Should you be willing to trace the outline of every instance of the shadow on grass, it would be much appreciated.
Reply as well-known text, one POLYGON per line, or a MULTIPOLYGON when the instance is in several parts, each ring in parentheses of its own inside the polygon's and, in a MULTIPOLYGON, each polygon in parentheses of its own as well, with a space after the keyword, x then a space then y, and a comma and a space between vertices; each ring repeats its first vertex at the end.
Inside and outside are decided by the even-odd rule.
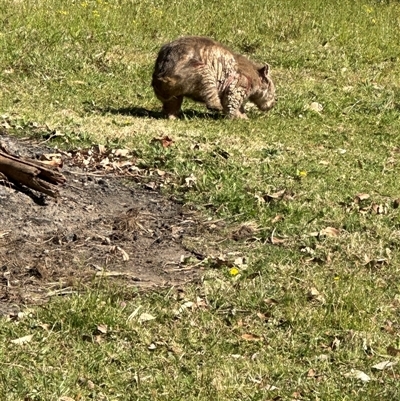
MULTIPOLYGON (((98 112, 104 114, 108 113, 112 114, 125 115, 136 117, 144 118, 161 119, 165 119, 165 117, 161 111, 156 111, 145 109, 147 108, 133 106, 129 107, 124 107, 120 108, 108 106, 104 107, 93 105, 88 102, 84 104, 85 111, 98 112)), ((182 110, 179 119, 183 120, 202 119, 209 119, 218 120, 223 118, 223 115, 217 112, 203 112, 196 110, 190 109, 182 110)))

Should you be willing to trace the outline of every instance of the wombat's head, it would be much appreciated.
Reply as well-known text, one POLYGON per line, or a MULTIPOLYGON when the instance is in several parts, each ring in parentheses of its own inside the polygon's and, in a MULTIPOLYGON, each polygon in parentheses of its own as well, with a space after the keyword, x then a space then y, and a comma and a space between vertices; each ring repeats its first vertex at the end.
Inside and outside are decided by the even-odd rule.
POLYGON ((275 86, 269 74, 270 67, 267 63, 266 65, 259 69, 258 73, 260 77, 260 85, 256 88, 254 92, 248 99, 255 104, 259 109, 263 111, 267 111, 273 108, 276 102, 275 86))

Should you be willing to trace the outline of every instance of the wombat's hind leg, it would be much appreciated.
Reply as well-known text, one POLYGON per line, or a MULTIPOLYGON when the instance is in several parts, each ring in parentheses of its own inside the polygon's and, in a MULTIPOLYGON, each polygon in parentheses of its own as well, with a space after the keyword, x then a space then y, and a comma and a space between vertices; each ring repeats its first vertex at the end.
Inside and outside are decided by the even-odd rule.
POLYGON ((179 115, 179 114, 183 100, 183 96, 176 96, 167 100, 163 100, 163 112, 165 116, 169 119, 176 119, 179 115))

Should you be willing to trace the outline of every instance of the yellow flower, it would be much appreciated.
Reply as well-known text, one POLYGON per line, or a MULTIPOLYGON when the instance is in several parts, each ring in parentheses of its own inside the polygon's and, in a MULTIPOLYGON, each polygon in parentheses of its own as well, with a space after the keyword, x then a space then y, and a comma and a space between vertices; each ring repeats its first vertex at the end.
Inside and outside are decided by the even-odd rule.
POLYGON ((340 277, 336 276, 337 277, 334 277, 335 282, 336 281, 340 280, 340 277))
POLYGON ((229 270, 229 274, 232 276, 235 276, 240 273, 239 269, 235 268, 237 267, 233 267, 229 270))
POLYGON ((300 177, 306 177, 307 175, 307 171, 301 170, 302 171, 297 170, 297 175, 300 177))
POLYGON ((371 7, 365 6, 365 9, 368 14, 372 13, 373 9, 371 7))

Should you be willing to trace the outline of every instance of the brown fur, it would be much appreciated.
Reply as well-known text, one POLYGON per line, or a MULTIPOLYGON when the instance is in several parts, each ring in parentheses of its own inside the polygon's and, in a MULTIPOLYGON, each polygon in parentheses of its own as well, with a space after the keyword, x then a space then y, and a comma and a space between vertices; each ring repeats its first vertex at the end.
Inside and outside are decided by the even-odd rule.
POLYGON ((267 111, 273 107, 276 101, 275 94, 275 87, 270 77, 268 64, 262 66, 251 61, 244 56, 234 53, 223 45, 209 38, 193 36, 180 38, 164 45, 159 52, 152 77, 152 86, 157 97, 163 104, 163 111, 168 118, 176 118, 179 114, 184 96, 203 103, 210 109, 222 111, 230 118, 247 118, 244 111, 244 105, 248 100, 257 105, 260 110, 267 111))

